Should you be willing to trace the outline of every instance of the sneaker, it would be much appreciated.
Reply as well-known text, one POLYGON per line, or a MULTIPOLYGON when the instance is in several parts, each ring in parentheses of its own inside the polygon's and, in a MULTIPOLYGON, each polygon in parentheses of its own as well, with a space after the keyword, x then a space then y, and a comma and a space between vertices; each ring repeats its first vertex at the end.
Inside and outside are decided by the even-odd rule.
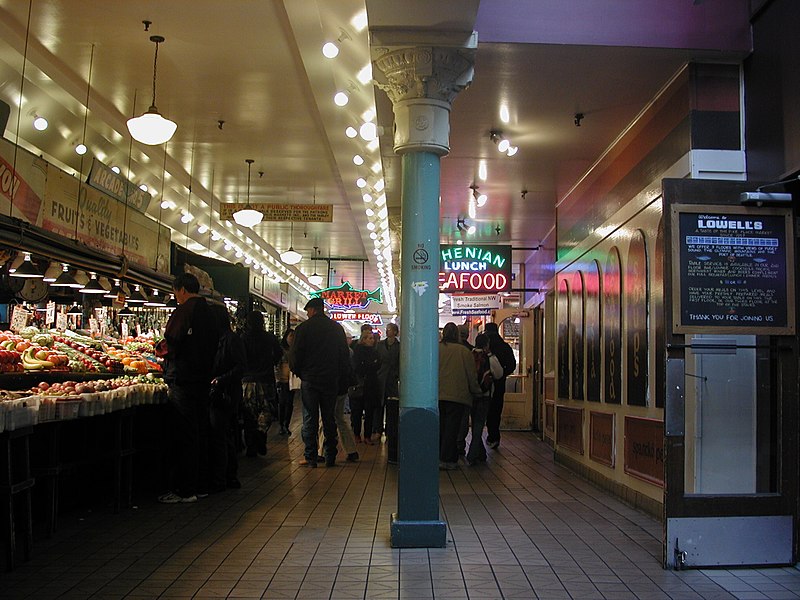
POLYGON ((196 498, 199 499, 203 499, 208 497, 209 496, 209 492, 199 492, 196 494, 196 498))
POLYGON ((300 466, 305 466, 311 468, 316 468, 317 464, 316 460, 308 461, 308 460, 304 458, 299 461, 300 466))
POLYGON ((317 460, 318 463, 326 462, 326 460, 325 456, 319 455, 318 455, 316 460, 317 460))
POLYGON ((332 456, 325 459, 325 466, 329 468, 331 467, 335 467, 336 465, 336 461, 335 456, 332 456))
POLYGON ((193 495, 187 497, 183 497, 173 492, 169 492, 158 497, 158 502, 166 504, 192 503, 197 501, 197 496, 193 495))
POLYGON ((352 452, 354 453, 349 453, 346 458, 347 462, 358 462, 360 457, 359 456, 358 452, 352 452))
POLYGON ((499 447, 500 443, 500 441, 498 440, 496 441, 492 441, 487 443, 488 447, 492 449, 496 449, 499 447))

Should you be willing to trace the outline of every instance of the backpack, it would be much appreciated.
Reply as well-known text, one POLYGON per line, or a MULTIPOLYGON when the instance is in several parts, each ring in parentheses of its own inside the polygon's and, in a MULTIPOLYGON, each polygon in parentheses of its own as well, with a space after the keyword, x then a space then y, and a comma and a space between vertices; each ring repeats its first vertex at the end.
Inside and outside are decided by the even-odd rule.
POLYGON ((473 355, 474 359, 480 387, 483 392, 487 392, 491 390, 493 382, 493 379, 491 371, 489 367, 489 357, 482 351, 479 352, 473 351, 473 355))

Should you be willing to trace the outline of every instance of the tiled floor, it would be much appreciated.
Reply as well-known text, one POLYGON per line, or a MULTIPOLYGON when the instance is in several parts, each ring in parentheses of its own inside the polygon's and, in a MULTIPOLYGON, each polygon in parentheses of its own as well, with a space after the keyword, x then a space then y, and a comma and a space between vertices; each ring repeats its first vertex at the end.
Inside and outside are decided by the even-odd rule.
POLYGON ((0 598, 132 598, 411 599, 649 599, 800 598, 800 571, 796 569, 726 570, 672 572, 661 569, 661 524, 600 491, 553 463, 551 450, 529 433, 508 433, 486 466, 440 473, 442 515, 449 527, 446 549, 392 550, 389 544, 389 517, 396 507, 396 467, 387 465, 385 445, 361 446, 362 462, 312 470, 298 465, 302 450, 297 432, 290 438, 271 436, 269 458, 242 459, 243 489, 215 495, 194 504, 164 506, 147 497, 135 508, 115 515, 105 511, 63 515, 53 539, 37 541, 33 560, 0 577, 0 598))

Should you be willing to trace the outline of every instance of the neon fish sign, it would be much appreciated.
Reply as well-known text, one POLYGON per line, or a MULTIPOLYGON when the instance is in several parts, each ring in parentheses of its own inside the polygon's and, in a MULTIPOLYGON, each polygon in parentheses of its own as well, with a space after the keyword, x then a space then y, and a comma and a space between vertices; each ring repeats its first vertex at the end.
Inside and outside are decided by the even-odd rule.
POLYGON ((345 282, 337 287, 327 288, 311 293, 311 297, 317 297, 322 298, 328 309, 337 310, 365 309, 372 300, 378 303, 383 303, 382 296, 382 289, 379 287, 372 291, 356 289, 349 282, 345 282))

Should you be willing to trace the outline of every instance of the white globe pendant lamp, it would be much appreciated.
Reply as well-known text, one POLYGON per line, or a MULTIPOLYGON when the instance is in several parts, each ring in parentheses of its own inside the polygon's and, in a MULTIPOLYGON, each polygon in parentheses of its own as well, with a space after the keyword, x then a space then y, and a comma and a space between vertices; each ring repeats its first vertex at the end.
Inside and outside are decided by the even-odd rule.
POLYGON ((233 218, 236 223, 241 226, 251 228, 261 222, 263 218, 263 214, 259 211, 252 208, 250 204, 250 184, 251 166, 254 161, 253 159, 246 159, 245 161, 248 166, 247 189, 247 199, 245 207, 233 213, 233 218))
POLYGON ((148 110, 140 116, 132 118, 127 121, 127 126, 133 138, 137 141, 147 145, 158 145, 170 141, 177 128, 177 124, 161 115, 156 106, 156 85, 157 65, 158 45, 166 40, 163 36, 153 35, 149 40, 155 43, 155 53, 153 75, 153 92, 152 103, 148 110))
POLYGON ((281 253, 280 256, 283 263, 290 265, 294 265, 298 263, 302 260, 302 254, 293 249, 293 222, 291 222, 290 237, 290 245, 289 249, 281 253))

